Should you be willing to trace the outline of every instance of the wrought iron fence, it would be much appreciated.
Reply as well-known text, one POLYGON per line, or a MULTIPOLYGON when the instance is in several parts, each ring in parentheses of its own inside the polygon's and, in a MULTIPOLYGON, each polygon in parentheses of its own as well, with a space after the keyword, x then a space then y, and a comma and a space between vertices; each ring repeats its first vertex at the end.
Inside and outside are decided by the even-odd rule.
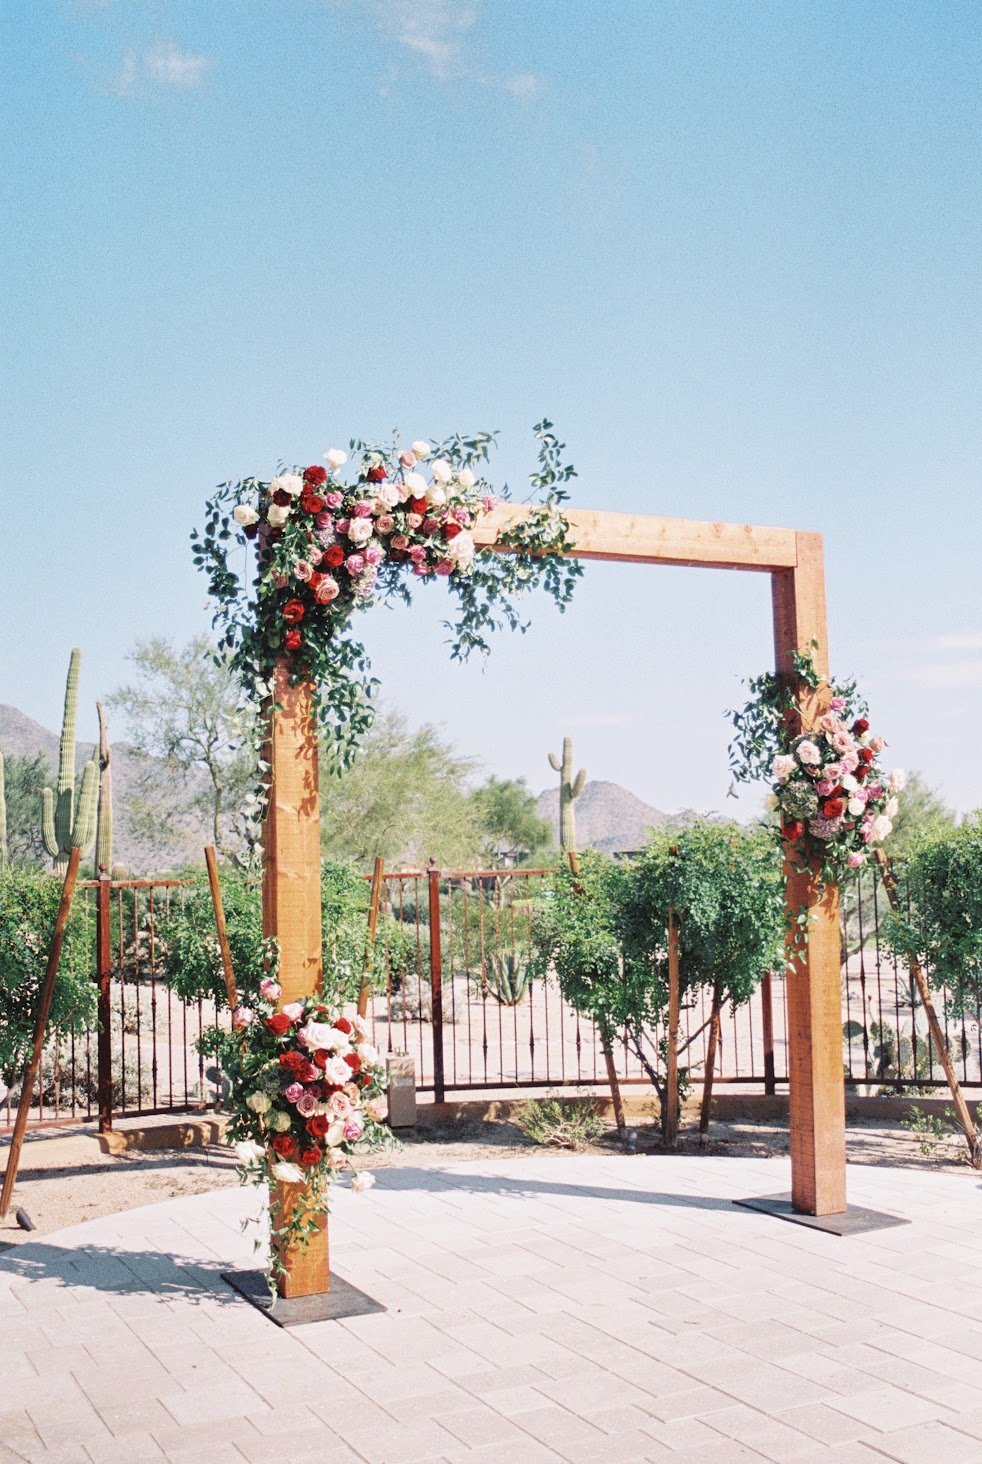
MULTIPOLYGON (((551 1087, 605 1087, 606 1069, 596 1029, 564 1002, 555 981, 529 978, 528 952, 536 905, 549 898, 551 870, 511 869, 460 872, 420 871, 385 875, 381 933, 386 986, 372 997, 369 1012, 376 1044, 385 1053, 408 1053, 415 1061, 418 1088, 436 1097, 551 1087)), ((45 1054, 42 1079, 31 1113, 32 1125, 136 1116, 213 1107, 221 1078, 195 1047, 204 1028, 226 1018, 211 1002, 184 1003, 162 978, 166 916, 187 891, 174 880, 131 880, 82 888, 79 916, 91 945, 93 977, 98 987, 98 1022, 80 1036, 54 1034, 45 1054)), ((911 975, 884 947, 884 891, 872 870, 843 893, 843 1061, 848 1085, 863 1093, 929 1091, 945 1084, 911 975)), ((752 1086, 772 1093, 787 1082, 787 1020, 783 972, 765 978, 750 1004, 724 1011, 717 1086, 752 1086)), ((982 1011, 944 1017, 946 1044, 966 1088, 982 1088, 982 1011)), ((682 1014, 683 1063, 698 1083, 708 1038, 709 1002, 702 996, 682 1014)), ((623 1083, 646 1082, 637 1060, 622 1045, 613 1054, 623 1083)), ((0 1127, 13 1123, 11 1097, 0 1111, 0 1127)))

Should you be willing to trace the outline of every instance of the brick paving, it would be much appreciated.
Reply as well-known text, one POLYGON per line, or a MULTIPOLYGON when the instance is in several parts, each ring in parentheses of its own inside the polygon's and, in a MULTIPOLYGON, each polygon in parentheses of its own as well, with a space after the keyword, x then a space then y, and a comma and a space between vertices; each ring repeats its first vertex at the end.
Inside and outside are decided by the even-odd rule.
POLYGON ((264 1460, 408 1464, 412 1461, 564 1461, 698 1460, 982 1462, 982 1238, 979 1177, 865 1168, 849 1173, 853 1201, 909 1217, 914 1224, 861 1237, 832 1238, 732 1206, 733 1197, 784 1190, 790 1179, 783 1159, 534 1156, 429 1169, 384 1169, 371 1196, 336 1196, 331 1247, 340 1274, 385 1304, 387 1312, 282 1332, 221 1283, 220 1270, 255 1264, 251 1237, 240 1222, 260 1209, 257 1192, 222 1190, 93 1221, 25 1244, 0 1259, 0 1461, 264 1460))

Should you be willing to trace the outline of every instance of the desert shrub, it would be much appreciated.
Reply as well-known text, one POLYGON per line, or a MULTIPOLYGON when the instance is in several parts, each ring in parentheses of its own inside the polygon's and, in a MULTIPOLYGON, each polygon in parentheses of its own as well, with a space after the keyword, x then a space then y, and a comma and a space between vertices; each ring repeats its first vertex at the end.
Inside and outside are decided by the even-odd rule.
POLYGON ((540 1099, 527 1100, 516 1113, 515 1123, 535 1144, 575 1151, 583 1149, 600 1137, 605 1127, 604 1120, 590 1107, 579 1100, 550 1095, 540 1099))

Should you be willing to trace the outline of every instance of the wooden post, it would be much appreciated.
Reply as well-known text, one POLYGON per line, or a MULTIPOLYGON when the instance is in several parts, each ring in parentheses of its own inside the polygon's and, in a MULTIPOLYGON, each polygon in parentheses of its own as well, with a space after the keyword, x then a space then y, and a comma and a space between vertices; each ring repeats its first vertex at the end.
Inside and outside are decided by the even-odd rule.
MULTIPOLYGON (((936 1049, 949 1086, 959 1123, 965 1135, 973 1168, 982 1168, 982 1143, 964 1096, 948 1051, 943 1032, 934 1008, 928 981, 918 959, 914 957, 906 962, 917 987, 936 1049)), ((899 910, 899 900, 896 882, 891 863, 885 851, 878 847, 875 856, 890 905, 895 910, 899 910)))
POLYGON ((230 1010, 234 1012, 238 1004, 238 999, 229 943, 215 849, 211 846, 206 846, 204 852, 215 918, 217 935, 226 987, 227 999, 230 1010))
POLYGON ((434 1102, 443 1102, 445 1097, 445 1085, 442 981, 442 942, 440 896, 440 872, 431 867, 428 871, 428 901, 430 957, 431 1005, 431 1022, 433 1046, 433 1064, 434 1102))
POLYGON ((364 974, 357 1005, 358 1015, 365 1018, 371 993, 370 977, 373 961, 384 875, 384 859, 377 855, 374 864, 371 886, 364 974))
MULTIPOLYGON (((793 1208, 799 1212, 820 1216, 842 1213, 846 1208, 845 1099, 842 1047, 842 1016, 838 887, 830 885, 821 890, 817 867, 798 872, 786 861, 785 870, 789 915, 796 920, 802 911, 808 920, 803 949, 795 949, 789 938, 787 978, 789 1098, 793 1208)), ((812 651, 819 676, 828 677, 828 652, 822 541, 820 535, 798 532, 795 568, 777 570, 771 575, 776 669, 781 675, 793 673, 793 651, 812 651)), ((801 696, 796 722, 809 731, 828 704, 828 687, 801 696)))
POLYGON ((111 1037, 111 980, 112 962, 111 939, 111 884, 108 874, 99 878, 97 888, 96 962, 97 966, 97 1085, 98 1129, 101 1134, 112 1130, 113 1106, 112 1042, 111 1037))
MULTIPOLYGON (((263 829, 264 869, 263 894, 263 935, 277 941, 279 952, 278 980, 282 990, 280 1005, 310 996, 320 990, 322 978, 321 867, 317 739, 312 710, 312 688, 309 682, 291 686, 288 662, 279 660, 274 674, 274 705, 269 708, 266 759, 270 769, 269 801, 263 829)), ((326 1292, 330 1287, 326 1213, 320 1218, 318 1231, 306 1246, 281 1251, 280 1259, 285 1269, 277 1281, 280 1296, 291 1298, 326 1292)), ((276 1184, 271 1195, 271 1209, 285 1219, 306 1191, 304 1185, 276 1184)))
POLYGON ((708 1132, 717 1053, 721 1038, 721 1003, 718 991, 714 988, 712 1000, 710 1023, 705 1066, 699 1128, 701 1135, 708 1132))
POLYGON ((679 1121, 678 1070, 678 1032, 680 1012, 680 979, 678 925, 673 906, 669 905, 667 929, 669 992, 666 1070, 666 1102, 663 1128, 664 1140, 668 1147, 674 1148, 677 1140, 679 1121))
POLYGON ((762 1028, 764 1071, 764 1090, 766 1095, 774 1095, 776 1091, 776 1076, 774 1046, 773 1005, 773 986, 771 972, 765 972, 760 985, 761 999, 762 1028))
POLYGON ((34 1087, 38 1079, 47 1027, 82 851, 76 846, 71 849, 66 870, 35 1021, 32 1055, 25 1069, 14 1129, 9 1150, 0 1201, 0 1218, 6 1218, 14 1189, 34 1087))
MULTIPOLYGON (((616 1126, 621 1140, 625 1141, 627 1129, 623 1103, 610 1035, 601 1028, 599 1034, 611 1097, 616 1126)), ((580 864, 579 855, 576 850, 570 849, 567 856, 571 873, 575 879, 580 873, 580 864)))

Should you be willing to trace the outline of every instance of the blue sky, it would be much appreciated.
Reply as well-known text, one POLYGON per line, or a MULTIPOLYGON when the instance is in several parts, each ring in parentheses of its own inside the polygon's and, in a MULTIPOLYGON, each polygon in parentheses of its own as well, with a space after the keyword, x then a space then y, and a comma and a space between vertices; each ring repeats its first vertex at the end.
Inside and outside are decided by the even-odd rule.
MULTIPOLYGON (((329 446, 399 426, 407 437, 500 427, 494 474, 517 489, 531 465, 530 425, 547 413, 567 442, 582 506, 820 529, 826 539, 833 667, 860 675, 897 763, 922 769, 960 809, 982 804, 979 447, 979 9, 962 3, 729 3, 551 0, 7 0, 0 15, 3 50, 3 410, 0 421, 4 537, 0 698, 54 726, 70 645, 82 644, 87 705, 126 676, 125 651, 139 634, 186 639, 208 623, 186 536, 214 482, 321 457, 329 446)), ((372 612, 363 627, 387 696, 414 720, 433 719, 489 769, 549 784, 546 755, 569 732, 591 777, 615 779, 661 807, 725 805, 727 707, 771 657, 768 584, 758 576, 592 564, 566 617, 543 605, 524 640, 503 639, 486 669, 451 666, 442 647, 440 590, 422 593, 412 611, 372 612)))

